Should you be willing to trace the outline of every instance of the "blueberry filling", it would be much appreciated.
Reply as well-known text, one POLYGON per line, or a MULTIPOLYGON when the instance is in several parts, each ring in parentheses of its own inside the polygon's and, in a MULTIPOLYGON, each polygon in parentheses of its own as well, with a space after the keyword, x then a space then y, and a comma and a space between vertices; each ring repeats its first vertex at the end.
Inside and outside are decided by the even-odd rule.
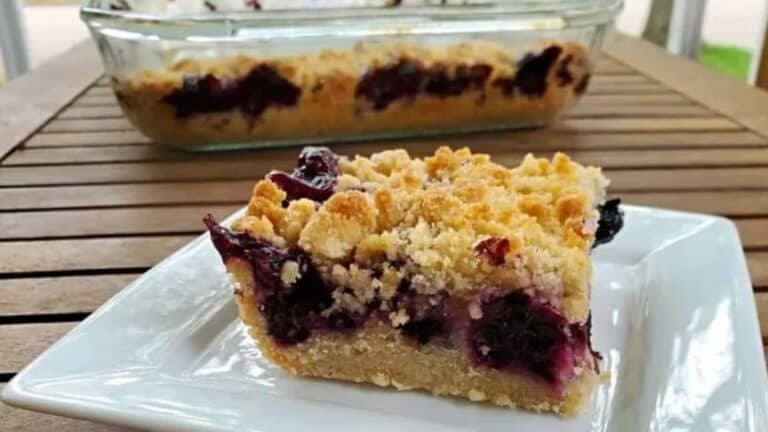
POLYGON ((492 237, 482 241, 475 246, 474 251, 475 256, 484 258, 491 264, 495 266, 502 266, 505 262, 505 256, 510 250, 510 244, 509 240, 505 238, 492 237))
POLYGON ((457 66, 451 75, 447 66, 439 64, 427 68, 420 61, 404 58, 400 58, 397 63, 368 70, 362 77, 356 88, 355 94, 357 98, 366 99, 371 102, 374 110, 381 110, 398 100, 408 100, 414 98, 417 94, 422 92, 431 95, 441 97, 457 96, 470 89, 480 89, 491 74, 492 67, 486 64, 462 65, 457 66))
POLYGON ((483 85, 490 75, 492 70, 491 66, 484 64, 477 64, 471 66, 461 65, 456 68, 453 77, 449 76, 446 68, 440 66, 426 72, 424 90, 427 94, 444 97, 449 96, 456 96, 462 94, 468 89, 480 89, 483 85))
POLYGON ((503 94, 508 96, 512 96, 518 93, 531 97, 541 97, 545 92, 547 88, 547 78, 550 70, 562 52, 562 47, 552 45, 538 54, 527 53, 518 63, 518 69, 514 77, 501 77, 494 80, 493 85, 500 88, 503 94))
POLYGON ((574 88, 574 92, 578 95, 582 94, 586 91, 589 84, 591 78, 591 74, 586 74, 577 84, 574 88))
POLYGON ((306 198, 318 202, 324 202, 333 194, 336 178, 339 174, 339 157, 329 149, 325 147, 305 147, 300 154, 296 167, 291 174, 279 171, 272 171, 266 177, 286 192, 286 203, 297 199, 306 198))
POLYGON ((572 378, 576 364, 576 356, 584 352, 588 345, 589 329, 580 324, 569 324, 566 318, 548 304, 521 292, 513 292, 503 296, 492 298, 481 305, 482 317, 471 321, 468 337, 468 342, 473 360, 480 365, 497 369, 514 368, 523 368, 554 384, 561 383, 572 378))
POLYGON ((448 331, 449 314, 447 301, 449 297, 443 292, 433 295, 418 294, 402 285, 393 302, 395 310, 404 309, 409 317, 409 321, 399 328, 403 334, 415 340, 423 346, 435 337, 445 335, 448 331))
POLYGON ((595 239, 593 247, 610 242, 623 227, 623 212, 620 208, 620 204, 621 200, 619 198, 606 201, 604 204, 598 206, 600 216, 597 229, 595 233, 595 239))
POLYGON ((266 109, 272 106, 279 107, 288 107, 296 105, 301 92, 300 88, 281 76, 275 69, 270 66, 262 64, 256 66, 245 76, 227 81, 223 81, 211 74, 185 76, 181 88, 175 90, 163 99, 167 103, 175 107, 177 117, 184 118, 198 113, 220 112, 238 109, 245 114, 258 118, 266 109))
POLYGON ((217 224, 209 214, 204 221, 209 230, 212 241, 225 263, 232 259, 242 259, 251 265, 255 286, 262 300, 259 307, 267 322, 267 333, 278 343, 286 345, 298 343, 307 339, 313 330, 329 329, 338 331, 355 329, 361 325, 365 317, 355 317, 344 312, 338 311, 324 317, 321 313, 333 304, 332 289, 323 282, 308 256, 298 248, 280 248, 265 240, 252 237, 245 233, 235 233, 217 224), (291 285, 284 284, 280 276, 282 267, 288 261, 297 262, 301 277, 291 285))
POLYGON ((563 87, 570 84, 574 81, 573 75, 571 73, 568 68, 570 64, 573 60, 573 56, 569 54, 562 60, 557 70, 556 76, 557 80, 559 86, 563 87))
POLYGON ((407 99, 412 98, 419 92, 423 78, 423 68, 419 62, 408 59, 400 59, 397 63, 388 66, 373 68, 365 73, 356 87, 355 96, 359 98, 365 98, 372 102, 374 110, 381 110, 385 108, 391 103, 399 99, 407 99))

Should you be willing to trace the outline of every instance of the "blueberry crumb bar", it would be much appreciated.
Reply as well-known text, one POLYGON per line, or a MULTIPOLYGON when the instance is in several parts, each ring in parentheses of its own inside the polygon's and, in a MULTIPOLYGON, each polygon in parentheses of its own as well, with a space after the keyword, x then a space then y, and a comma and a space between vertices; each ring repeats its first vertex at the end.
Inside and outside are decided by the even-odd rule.
POLYGON ((291 140, 320 141, 332 138, 369 135, 388 136, 400 134, 542 125, 575 102, 586 89, 590 78, 590 63, 586 47, 576 42, 544 41, 513 47, 487 40, 473 40, 441 46, 428 46, 412 43, 361 43, 349 48, 326 49, 313 54, 272 56, 258 53, 224 56, 214 59, 189 58, 131 75, 113 78, 113 86, 122 109, 133 124, 146 135, 160 143, 189 148, 212 144, 291 140))
POLYGON ((293 374, 412 389, 569 416, 581 412, 600 379, 600 355, 591 347, 590 288, 592 247, 611 240, 622 227, 622 219, 617 200, 605 201, 606 181, 599 168, 581 166, 560 152, 550 160, 528 156, 514 169, 492 163, 488 155, 443 147, 427 158, 413 158, 404 150, 383 151, 367 157, 341 158, 326 148, 305 147, 293 173, 273 171, 255 185, 246 213, 228 229, 206 216, 210 237, 233 279, 240 315, 267 358, 293 374))

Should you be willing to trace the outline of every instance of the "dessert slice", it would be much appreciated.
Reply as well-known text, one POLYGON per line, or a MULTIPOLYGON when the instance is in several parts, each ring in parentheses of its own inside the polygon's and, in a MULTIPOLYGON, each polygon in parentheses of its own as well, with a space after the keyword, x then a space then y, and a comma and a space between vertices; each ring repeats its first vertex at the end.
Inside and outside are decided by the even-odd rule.
POLYGON ((595 243, 608 241, 622 226, 617 200, 603 204, 606 181, 598 168, 582 167, 560 153, 550 161, 527 155, 519 167, 510 169, 491 162, 488 155, 441 148, 425 159, 412 158, 405 150, 384 151, 368 157, 342 158, 325 148, 305 148, 293 173, 273 171, 255 185, 246 215, 227 228, 206 217, 211 238, 233 278, 240 315, 267 357, 291 373, 391 386, 401 390, 418 389, 503 405, 573 415, 587 402, 599 379, 599 356, 590 345, 589 283, 591 274, 590 251, 595 243))
POLYGON ((214 59, 186 58, 160 68, 112 79, 116 95, 126 115, 139 130, 160 143, 188 147, 220 143, 236 144, 260 140, 288 140, 371 135, 399 135, 405 131, 434 132, 459 129, 485 129, 503 126, 528 126, 544 124, 580 98, 587 88, 591 72, 588 48, 578 43, 561 41, 544 41, 523 45, 509 45, 487 40, 472 40, 443 46, 430 46, 412 43, 361 43, 349 48, 326 49, 316 53, 291 56, 224 56, 214 59))

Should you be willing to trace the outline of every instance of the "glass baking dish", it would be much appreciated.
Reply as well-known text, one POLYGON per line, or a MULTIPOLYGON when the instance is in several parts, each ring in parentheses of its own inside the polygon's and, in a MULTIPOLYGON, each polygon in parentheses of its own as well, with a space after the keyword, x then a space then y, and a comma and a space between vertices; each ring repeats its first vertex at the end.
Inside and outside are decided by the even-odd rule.
POLYGON ((314 143, 365 137, 396 137, 447 132, 543 126, 579 99, 589 83, 591 64, 606 29, 622 5, 621 0, 439 1, 410 0, 86 0, 81 13, 96 41, 121 108, 136 128, 159 144, 185 149, 204 150, 314 143))

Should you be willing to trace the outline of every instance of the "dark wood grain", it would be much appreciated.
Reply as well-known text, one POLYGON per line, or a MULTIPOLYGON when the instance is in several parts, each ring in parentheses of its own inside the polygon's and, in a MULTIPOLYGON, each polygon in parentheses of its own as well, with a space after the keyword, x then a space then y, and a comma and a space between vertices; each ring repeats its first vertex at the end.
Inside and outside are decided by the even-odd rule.
POLYGON ((738 228, 743 245, 747 248, 768 248, 768 218, 750 218, 746 219, 739 219, 734 221, 738 228))
POLYGON ((671 56, 650 43, 625 36, 614 32, 606 41, 605 50, 609 55, 619 59, 628 66, 684 94, 688 97, 763 135, 768 135, 768 92, 751 88, 732 78, 703 67, 688 59, 678 56, 671 56))
MULTIPOLYGON (((693 152, 687 149, 675 149, 633 152, 622 150, 592 150, 567 147, 563 145, 557 149, 567 151, 573 159, 585 164, 598 165, 607 168, 685 167, 698 166, 716 167, 729 166, 760 166, 768 164, 768 148, 703 149, 693 152)), ((71 147, 46 150, 30 149, 17 151, 8 157, 6 166, 67 164, 89 162, 117 162, 211 160, 251 160, 255 166, 269 166, 270 159, 265 159, 258 153, 231 153, 214 155, 182 153, 149 146, 128 146, 85 148, 71 147)), ((517 163, 530 149, 521 149, 511 148, 503 153, 497 150, 494 155, 502 162, 509 165, 517 163)), ((272 163, 273 167, 288 166, 293 162, 295 155, 294 151, 289 153, 269 152, 276 156, 285 155, 272 163)), ((537 155, 544 157, 551 157, 553 151, 538 151, 537 155)), ((479 142, 474 148, 479 151, 485 146, 479 142)), ((433 150, 438 143, 423 148, 433 150)))
POLYGON ((133 144, 147 144, 152 141, 133 129, 129 131, 117 131, 105 132, 101 131, 89 132, 61 133, 36 134, 25 143, 25 148, 43 147, 76 146, 97 146, 102 145, 107 146, 133 144))
POLYGON ((565 112, 563 117, 567 119, 574 118, 584 118, 605 117, 616 118, 627 117, 644 118, 648 117, 655 118, 663 118, 682 117, 686 118, 695 117, 710 117, 714 115, 712 111, 700 106, 692 105, 644 105, 624 104, 622 105, 580 104, 565 112))
POLYGON ((26 273, 42 273, 105 270, 132 270, 149 268, 191 240, 192 235, 174 236, 140 237, 61 240, 25 241, 0 243, 0 274, 8 276, 19 275, 26 273))
POLYGON ((760 59, 758 63, 758 67, 756 76, 755 85, 765 90, 768 90, 768 25, 766 25, 765 32, 763 39, 763 45, 759 51, 760 55, 760 59))
POLYGON ((11 210, 83 208, 94 207, 152 205, 160 205, 164 206, 203 203, 209 204, 222 203, 247 203, 254 182, 248 181, 218 182, 201 183, 167 183, 161 184, 74 186, 22 188, 7 189, 0 196, 0 210, 11 210))
POLYGON ((64 110, 56 117, 59 119, 75 119, 98 118, 117 118, 123 116, 122 110, 116 106, 111 107, 72 107, 64 110))
POLYGON ((621 196, 627 203, 705 213, 711 213, 729 216, 752 216, 759 215, 764 216, 768 215, 768 190, 744 191, 730 191, 726 194, 720 191, 700 191, 680 193, 676 192, 634 192, 622 193, 621 196))
MULTIPOLYGON (((0 402, 0 419, 2 419, 3 431, 26 432, 45 432, 49 431, 64 432, 129 432, 129 430, 107 425, 100 424, 92 422, 72 419, 50 415, 14 408, 0 402)), ((4 388, 5 384, 0 384, 0 392, 4 388)))
MULTIPOLYGON (((755 287, 768 287, 768 252, 748 252, 746 255, 751 278, 755 287)), ((768 334, 763 334, 765 338, 768 334)))
POLYGON ((160 234, 181 233, 196 233, 203 230, 202 217, 209 213, 220 219, 224 218, 239 209, 241 205, 185 205, 172 207, 130 208, 56 211, 56 224, 50 224, 51 216, 50 212, 14 212, 0 213, 0 239, 46 239, 68 237, 160 234))
POLYGON ((3 280, 0 286, 0 317, 34 316, 34 315, 90 313, 136 278, 139 274, 118 274, 116 275, 79 276, 12 279, 3 280))
POLYGON ((56 113, 101 74, 100 62, 93 42, 87 41, 77 45, 57 58, 5 85, 0 93, 0 160, 56 113), (40 90, 44 85, 44 91, 40 90))
POLYGON ((60 323, 47 323, 0 325, 0 374, 16 373, 20 370, 54 342, 75 326, 77 322, 64 322, 60 323))
MULTIPOLYGON (((43 414, 11 407, 7 405, 0 403, 0 417, 3 421, 3 431, 26 432, 45 432, 49 431, 64 432, 129 432, 128 430, 112 426, 90 422, 43 414)), ((0 383, 0 391, 2 391, 4 385, 0 383)))
POLYGON ((675 191, 708 190, 747 189, 763 190, 768 189, 768 167, 761 167, 757 168, 705 168, 677 169, 673 171, 665 169, 629 170, 606 170, 606 175, 611 181, 611 190, 619 192, 632 191, 675 191))
POLYGON ((43 133, 56 132, 80 132, 95 131, 99 132, 106 131, 130 131, 134 129, 128 120, 124 118, 91 118, 87 119, 56 119, 47 124, 42 130, 43 133))

